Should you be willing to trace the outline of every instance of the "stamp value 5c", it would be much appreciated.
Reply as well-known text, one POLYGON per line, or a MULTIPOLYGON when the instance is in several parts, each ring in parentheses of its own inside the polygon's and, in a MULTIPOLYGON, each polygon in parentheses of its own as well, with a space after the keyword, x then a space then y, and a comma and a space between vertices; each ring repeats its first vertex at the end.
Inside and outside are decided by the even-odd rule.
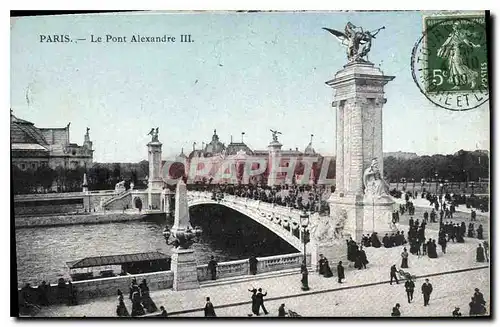
POLYGON ((431 102, 445 109, 462 111, 475 108, 487 101, 489 97, 487 48, 485 22, 485 17, 481 15, 436 15, 424 17, 424 33, 413 49, 411 63, 413 79, 421 91, 431 102))

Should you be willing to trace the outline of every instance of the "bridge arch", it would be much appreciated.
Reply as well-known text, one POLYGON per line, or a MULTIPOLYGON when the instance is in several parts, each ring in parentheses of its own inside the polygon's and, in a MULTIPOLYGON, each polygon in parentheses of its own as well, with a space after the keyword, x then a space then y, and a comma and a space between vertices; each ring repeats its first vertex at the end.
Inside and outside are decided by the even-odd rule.
POLYGON ((257 201, 253 200, 249 203, 239 199, 231 199, 213 200, 209 194, 204 194, 201 196, 188 196, 188 207, 192 207, 196 206, 209 204, 214 205, 220 205, 238 212, 253 220, 262 226, 266 228, 298 250, 300 251, 304 248, 301 239, 301 233, 294 232, 298 227, 298 217, 294 217, 298 214, 296 212, 291 213, 288 209, 288 214, 283 212, 279 213, 273 212, 272 208, 268 208, 264 205, 261 207, 257 201))

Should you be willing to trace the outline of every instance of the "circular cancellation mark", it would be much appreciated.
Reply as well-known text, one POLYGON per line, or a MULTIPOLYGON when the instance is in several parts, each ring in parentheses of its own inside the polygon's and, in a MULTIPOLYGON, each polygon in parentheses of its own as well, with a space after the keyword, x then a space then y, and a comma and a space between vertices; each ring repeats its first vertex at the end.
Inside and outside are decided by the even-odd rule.
POLYGON ((421 93, 434 104, 445 109, 456 111, 462 111, 476 108, 489 100, 487 49, 485 22, 485 17, 480 15, 472 16, 449 16, 438 15, 424 17, 424 33, 412 49, 411 64, 412 76, 421 93))

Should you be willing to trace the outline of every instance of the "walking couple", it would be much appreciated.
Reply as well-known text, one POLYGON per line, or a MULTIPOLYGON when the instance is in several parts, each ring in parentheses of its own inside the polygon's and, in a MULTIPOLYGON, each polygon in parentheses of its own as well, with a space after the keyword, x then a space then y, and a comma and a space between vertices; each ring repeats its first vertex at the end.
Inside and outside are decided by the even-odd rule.
POLYGON ((253 288, 248 291, 252 292, 252 294, 251 299, 252 297, 252 312, 257 316, 259 316, 260 308, 262 307, 264 314, 268 315, 268 311, 266 309, 264 305, 264 299, 263 299, 267 294, 267 292, 263 294, 261 288, 257 289, 253 288))

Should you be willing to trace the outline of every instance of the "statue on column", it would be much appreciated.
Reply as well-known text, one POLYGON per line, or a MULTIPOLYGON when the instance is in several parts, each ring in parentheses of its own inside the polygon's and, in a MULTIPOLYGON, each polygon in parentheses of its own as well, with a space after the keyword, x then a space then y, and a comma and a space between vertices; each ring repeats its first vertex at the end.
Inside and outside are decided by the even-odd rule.
POLYGON ((364 191, 366 195, 379 198, 385 195, 389 195, 387 193, 388 186, 384 179, 381 176, 380 171, 378 166, 378 162, 377 158, 373 158, 370 166, 365 171, 363 177, 363 182, 365 187, 364 191))
POLYGON ((151 143, 152 142, 159 142, 158 137, 159 131, 159 127, 157 127, 155 131, 155 128, 150 129, 152 130, 146 135, 151 135, 152 137, 151 143))
POLYGON ((326 28, 322 28, 332 34, 340 41, 342 45, 347 47, 347 57, 350 62, 365 62, 367 61, 361 58, 366 56, 371 49, 372 39, 375 39, 375 37, 380 31, 386 28, 383 26, 377 30, 371 31, 364 31, 362 27, 358 27, 350 22, 348 22, 345 27, 344 32, 332 29, 326 28))
POLYGON ((282 134, 282 133, 276 130, 274 130, 270 129, 270 130, 272 134, 273 142, 278 142, 278 139, 277 134, 282 134))

